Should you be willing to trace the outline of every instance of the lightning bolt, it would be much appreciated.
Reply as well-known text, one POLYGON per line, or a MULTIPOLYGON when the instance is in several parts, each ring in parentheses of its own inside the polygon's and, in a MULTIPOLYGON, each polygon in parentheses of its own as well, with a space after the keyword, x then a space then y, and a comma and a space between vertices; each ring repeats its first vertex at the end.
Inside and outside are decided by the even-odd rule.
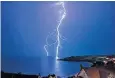
POLYGON ((62 8, 59 10, 60 14, 60 18, 58 22, 58 26, 57 24, 56 28, 54 32, 49 34, 46 39, 46 44, 44 46, 45 51, 47 55, 48 56, 49 56, 48 47, 52 45, 57 43, 56 48, 56 59, 58 59, 59 51, 59 50, 61 46, 61 39, 64 39, 62 37, 64 36, 61 36, 60 31, 59 29, 66 15, 66 11, 65 7, 64 2, 59 2, 54 5, 59 6, 62 8), (48 38, 53 35, 56 35, 56 41, 54 43, 50 44, 48 42, 48 38))
POLYGON ((48 43, 48 38, 53 35, 55 35, 55 32, 53 32, 49 34, 46 38, 46 44, 44 45, 44 49, 47 55, 48 56, 49 56, 48 47, 54 45, 52 44, 56 44, 57 40, 53 43, 51 44, 48 43))
POLYGON ((59 27, 61 26, 62 22, 66 15, 66 10, 64 4, 64 2, 59 2, 59 5, 63 6, 62 7, 61 11, 63 12, 63 13, 60 20, 59 19, 59 23, 57 27, 57 42, 56 53, 56 57, 58 60, 59 48, 61 46, 60 37, 61 35, 60 34, 59 27))

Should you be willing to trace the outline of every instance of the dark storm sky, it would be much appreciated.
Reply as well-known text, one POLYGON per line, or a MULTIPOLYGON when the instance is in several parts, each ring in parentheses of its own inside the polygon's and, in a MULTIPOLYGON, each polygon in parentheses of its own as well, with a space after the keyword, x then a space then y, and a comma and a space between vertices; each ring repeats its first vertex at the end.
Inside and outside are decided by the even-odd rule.
MULTIPOLYGON (((66 37, 66 41, 61 40, 62 44, 62 48, 61 48, 59 53, 59 57, 62 57, 74 55, 86 55, 107 54, 114 54, 115 52, 115 2, 65 2, 65 6, 67 13, 66 17, 63 22, 60 28, 60 31, 63 36, 66 37)), ((54 7, 52 7, 52 4, 56 2, 3 2, 1 3, 2 7, 1 9, 2 11, 2 27, 1 25, 2 33, 2 57, 9 56, 46 56, 46 54, 43 47, 46 42, 45 41, 46 36, 56 28, 57 24, 57 18, 59 17, 58 13, 58 9, 54 7)), ((55 56, 55 51, 51 46, 49 52, 50 56, 55 56)))

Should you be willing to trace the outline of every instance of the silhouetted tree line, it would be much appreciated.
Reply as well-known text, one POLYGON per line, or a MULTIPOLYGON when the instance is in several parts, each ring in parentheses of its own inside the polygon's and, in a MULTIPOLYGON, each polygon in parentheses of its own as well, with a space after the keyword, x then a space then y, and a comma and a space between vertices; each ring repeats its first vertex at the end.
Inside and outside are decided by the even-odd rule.
POLYGON ((1 78, 3 78, 62 78, 58 76, 56 77, 56 75, 54 74, 50 74, 47 76, 40 77, 42 76, 40 74, 36 75, 28 75, 20 73, 6 73, 2 71, 1 72, 1 78))

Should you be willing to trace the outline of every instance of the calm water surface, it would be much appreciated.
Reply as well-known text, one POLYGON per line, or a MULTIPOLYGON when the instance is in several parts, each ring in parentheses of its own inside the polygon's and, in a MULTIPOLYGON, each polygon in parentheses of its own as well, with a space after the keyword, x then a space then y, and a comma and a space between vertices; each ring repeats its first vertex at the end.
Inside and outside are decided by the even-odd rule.
POLYGON ((23 58, 21 57, 17 59, 17 58, 12 57, 6 58, 7 57, 3 58, 2 59, 2 70, 4 70, 6 72, 21 72, 27 74, 36 74, 41 73, 41 75, 46 75, 54 73, 57 75, 62 76, 67 76, 77 73, 80 69, 80 64, 84 64, 82 65, 87 66, 89 65, 86 63, 78 62, 80 63, 74 62, 70 62, 56 61, 56 59, 52 57, 46 57, 42 58, 34 57, 27 57, 23 58))

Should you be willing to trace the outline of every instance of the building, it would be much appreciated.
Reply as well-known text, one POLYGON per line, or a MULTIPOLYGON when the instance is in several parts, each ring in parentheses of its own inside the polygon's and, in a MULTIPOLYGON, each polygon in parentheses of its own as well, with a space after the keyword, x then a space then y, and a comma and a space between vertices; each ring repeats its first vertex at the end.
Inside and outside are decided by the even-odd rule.
POLYGON ((115 78, 115 68, 111 68, 113 69, 106 67, 108 66, 104 67, 106 66, 92 67, 84 67, 82 66, 80 71, 76 76, 75 74, 76 78, 115 78))
MULTIPOLYGON (((81 64, 81 68, 80 72, 78 72, 75 76, 75 78, 115 78, 115 55, 97 55, 95 56, 89 55, 85 56, 72 56, 61 59, 59 59, 57 60, 63 61, 78 62, 82 62, 80 61, 84 62, 88 62, 92 64, 91 67, 83 67, 81 64)), ((72 78, 74 78, 73 76, 72 78)))

